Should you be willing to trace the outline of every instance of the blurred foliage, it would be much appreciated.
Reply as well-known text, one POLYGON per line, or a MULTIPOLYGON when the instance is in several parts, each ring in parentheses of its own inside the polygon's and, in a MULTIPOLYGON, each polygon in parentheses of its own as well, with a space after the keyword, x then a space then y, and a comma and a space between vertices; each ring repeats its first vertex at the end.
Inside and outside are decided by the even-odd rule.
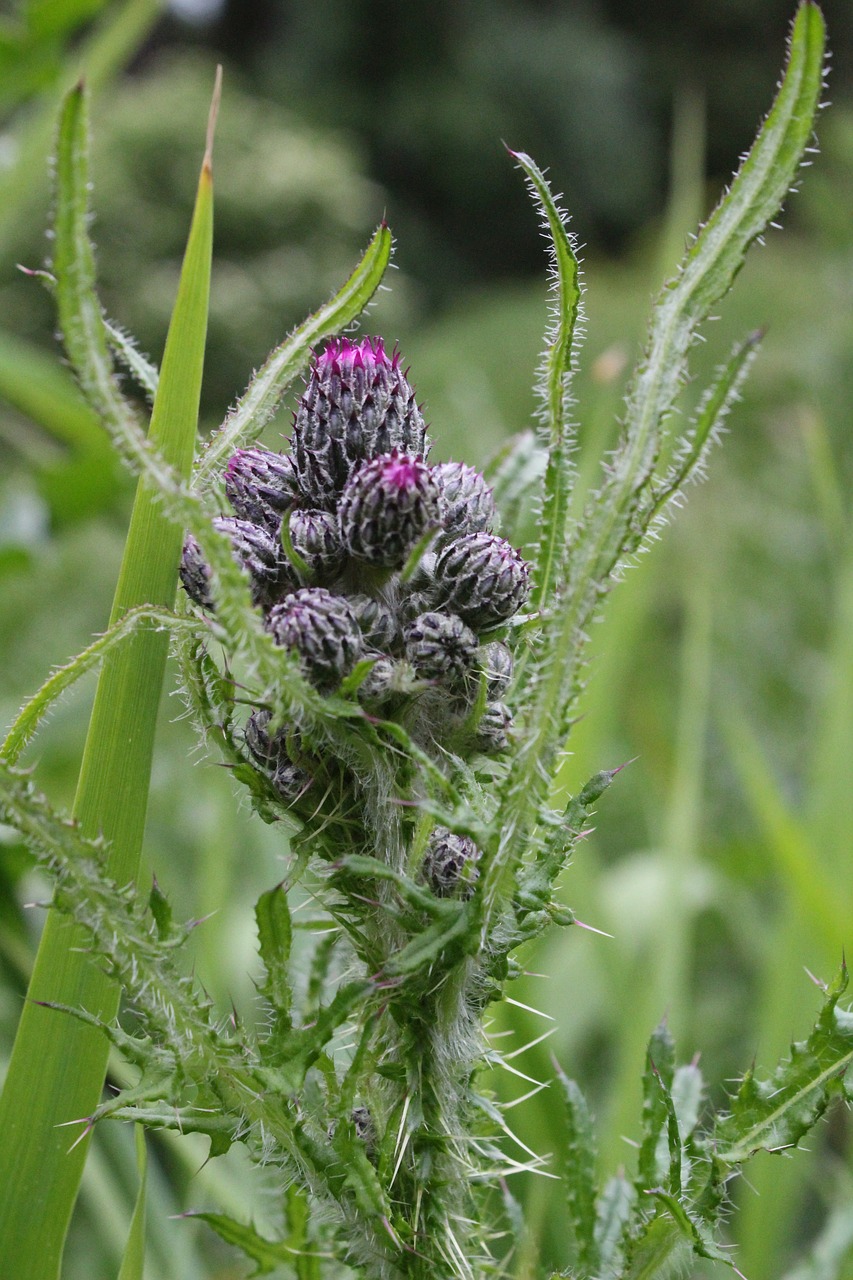
MULTIPOLYGON (((254 367, 280 338, 345 279, 370 227, 378 222, 383 212, 383 193, 363 176, 351 143, 331 131, 307 125, 285 110, 247 93, 237 76, 228 76, 217 144, 218 180, 216 217, 217 275, 213 290, 203 418, 218 422, 254 367)), ((142 76, 128 78, 102 98, 95 125, 93 167, 98 204, 96 231, 103 296, 108 313, 135 333, 143 348, 159 359, 176 287, 186 227, 194 196, 193 175, 199 159, 199 142, 187 122, 205 119, 213 71, 208 60, 163 57, 142 76)), ((0 305, 13 331, 34 336, 50 331, 52 305, 31 282, 11 280, 0 291, 0 305)), ((38 264, 40 256, 38 233, 16 251, 24 262, 38 264)))
MULTIPOLYGON (((557 174, 583 240, 597 250, 621 251, 667 201, 669 140, 676 103, 685 93, 706 103, 708 124, 706 173, 717 186, 728 179, 767 105, 794 5, 787 0, 574 0, 569 4, 528 0, 445 0, 400 11, 394 0, 316 0, 309 7, 294 0, 222 0, 193 37, 228 53, 266 94, 320 122, 352 130, 365 148, 370 173, 389 191, 406 264, 437 304, 484 277, 523 277, 536 269, 535 245, 527 234, 527 210, 503 160, 499 140, 541 158, 557 174)), ((853 11, 847 0, 823 0, 834 55, 831 91, 836 103, 853 98, 853 11)))

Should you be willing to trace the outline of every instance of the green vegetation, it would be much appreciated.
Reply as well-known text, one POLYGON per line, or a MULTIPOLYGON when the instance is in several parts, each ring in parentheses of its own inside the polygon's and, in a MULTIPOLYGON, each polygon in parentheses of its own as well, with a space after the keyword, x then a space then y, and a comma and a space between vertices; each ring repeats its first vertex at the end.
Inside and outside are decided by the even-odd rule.
MULTIPOLYGON (((570 756, 556 765, 549 803, 560 810, 596 770, 631 761, 596 804, 595 831, 579 842, 558 893, 580 918, 615 938, 552 930, 522 953, 524 968, 550 977, 521 977, 509 990, 515 1005, 493 1005, 491 1032, 509 1067, 551 1085, 506 1115, 521 1140, 538 1154, 563 1151, 570 1193, 544 1177, 519 1173, 503 1206, 511 1223, 521 1202, 526 1223, 507 1268, 516 1277, 548 1275, 574 1255, 582 1275, 606 1265, 606 1236, 590 1234, 585 1107, 564 1074, 577 1079, 594 1113, 602 1175, 635 1163, 626 1139, 640 1144, 641 1189, 656 1192, 638 1218, 629 1275, 669 1274, 683 1252, 713 1253, 700 1213, 687 1221, 677 1201, 684 1186, 693 1211, 700 1202, 690 1170, 712 1152, 718 1170, 747 1154, 744 1135, 754 1129, 756 1145, 784 1146, 823 1105, 819 1090, 787 1110, 778 1102, 789 1080, 837 1079, 845 1066, 849 1015, 834 1016, 839 984, 789 1075, 743 1099, 734 1137, 723 1121, 711 1149, 694 1133, 699 1079, 695 1065, 676 1069, 666 1031, 654 1032, 652 1073, 645 1056, 649 1035, 665 1013, 682 1063, 699 1051, 710 1104, 726 1107, 723 1086, 756 1059, 756 1080, 768 1079, 793 1036, 805 1036, 824 1000, 803 969, 829 980, 849 940, 853 706, 850 463, 845 435, 853 316, 849 240, 834 209, 844 177, 845 119, 833 131, 821 193, 799 197, 800 225, 750 257, 709 350, 690 353, 701 386, 743 333, 770 326, 708 485, 696 490, 661 545, 626 573, 592 638, 570 756), (549 1026, 525 1005, 556 1018, 554 1037, 511 1057, 549 1026), (794 1117, 772 1136, 762 1130, 768 1109, 794 1117), (574 1145, 556 1132, 563 1107, 574 1145)), ((186 942, 218 1020, 239 1008, 249 1040, 255 1033, 256 930, 252 904, 282 876, 283 834, 235 807, 233 783, 223 770, 187 759, 192 738, 170 701, 160 722, 141 887, 155 871, 176 920, 216 912, 186 942)), ((123 539, 119 520, 98 496, 77 501, 77 522, 56 523, 50 486, 34 487, 22 468, 7 478, 1 587, 9 721, 49 668, 103 632, 123 539)), ((542 287, 491 290, 417 332, 398 331, 443 454, 483 463, 500 439, 530 420, 529 380, 541 327, 542 287)), ((848 1144, 840 1107, 790 1162, 759 1155, 733 1191, 740 1209, 725 1230, 738 1266, 749 1275, 849 1276, 853 1236, 848 1144)), ((254 1194, 236 1148, 196 1175, 209 1143, 167 1135, 150 1142, 147 1275, 205 1277, 230 1264, 198 1227, 166 1220, 178 1208, 203 1209, 221 1235, 245 1246, 261 1269, 284 1256, 272 1243, 281 1230, 277 1176, 261 1170, 254 1194)), ((586 263, 589 338, 573 387, 581 427, 575 494, 588 487, 603 449, 614 446, 622 377, 658 265, 648 251, 617 271, 604 262, 586 263)), ((127 1237, 137 1186, 131 1126, 97 1128, 68 1252, 68 1275, 115 1276, 127 1237)), ((11 828, 4 828, 0 1015, 9 1046, 34 952, 31 916, 21 902, 48 896, 11 828)), ((87 709, 79 693, 59 704, 37 745, 38 785, 56 805, 70 805, 87 709)), ((61 881, 77 911, 96 900, 100 876, 50 814, 12 790, 5 801, 44 846, 63 835, 81 878, 61 881)), ((596 588, 609 564, 590 575, 556 537, 536 581, 576 573, 581 586, 596 588)), ((560 426, 568 342, 556 344, 547 422, 560 426)), ((530 464, 508 474, 506 458, 493 471, 509 519, 530 464)), ((578 500, 562 492, 556 457, 550 527, 579 515, 578 500)), ((275 922, 260 917, 267 997, 274 999, 275 922)), ((496 1067, 486 1084, 507 1102, 535 1087, 496 1067)), ((317 327, 279 366, 291 377, 320 335, 317 327)), ((563 254, 563 324, 571 326, 571 250, 563 254)), ((144 1031, 154 1023, 138 993, 125 1030, 144 1031)), ((561 228, 536 169, 526 159, 560 248, 561 228)), ((290 1248, 301 1238, 300 1197, 286 1205, 290 1248)), ((256 421, 247 402, 232 421, 234 443, 256 421)), ((162 938, 172 938, 170 917, 157 894, 151 899, 162 938)), ((140 465, 145 456, 132 429, 119 428, 124 448, 140 465)), ((145 960, 147 943, 129 928, 123 954, 145 960)), ((137 1081, 116 1056, 110 1063, 111 1082, 127 1087, 137 1081)), ((529 500, 517 507, 518 540, 529 544, 529 500)), ((22 434, 33 460, 44 462, 44 438, 22 434)), ((528 798, 517 782, 509 799, 523 821, 528 798)), ((692 1262, 693 1274, 722 1273, 724 1263, 692 1262)), ((352 305, 362 305, 372 289, 355 278, 352 305)), ((221 626, 239 615, 238 581, 221 626)), ((171 510, 185 502, 164 473, 171 510)), ((389 331, 380 302, 369 328, 389 331)), ((131 1275, 137 1243, 127 1250, 123 1275, 131 1275)), ((357 1160, 351 1134, 337 1140, 357 1160)), ((307 1259, 296 1274, 318 1274, 307 1259)))

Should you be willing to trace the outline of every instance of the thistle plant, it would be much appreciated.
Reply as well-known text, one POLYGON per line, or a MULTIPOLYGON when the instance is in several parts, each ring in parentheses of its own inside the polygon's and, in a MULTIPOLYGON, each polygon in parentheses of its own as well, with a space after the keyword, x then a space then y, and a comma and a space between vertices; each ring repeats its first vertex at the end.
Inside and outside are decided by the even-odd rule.
MULTIPOLYGON (((390 256, 390 231, 382 224, 344 290, 275 350, 189 470, 155 427, 193 423, 192 403, 174 401, 193 369, 197 396, 209 251, 209 155, 163 369, 158 372, 100 311, 87 229, 86 103, 79 87, 67 100, 59 130, 56 260, 50 273, 70 362, 123 457, 139 476, 145 519, 166 531, 159 548, 133 549, 130 575, 153 556, 165 565, 167 595, 122 595, 109 632, 47 682, 13 724, 2 750, 0 812, 27 840, 56 885, 52 918, 74 917, 73 967, 98 959, 111 994, 70 998, 41 971, 31 1017, 56 1038, 80 1023, 90 1045, 112 1046, 138 1071, 138 1083, 102 1103, 95 1055, 88 1059, 91 1101, 64 1116, 85 1134, 107 1118, 208 1136, 213 1157, 239 1143, 273 1176, 281 1199, 277 1239, 220 1213, 202 1215, 265 1274, 429 1278, 512 1275, 520 1224, 507 1179, 523 1170, 563 1176, 573 1249, 562 1274, 584 1277, 671 1277, 699 1256, 733 1267, 723 1236, 730 1180, 753 1153, 794 1148, 836 1095, 849 1091, 853 1017, 840 1007, 845 971, 830 986, 816 1026, 767 1081, 746 1073, 723 1115, 703 1116, 704 1086, 697 1064, 678 1066, 666 1028, 653 1031, 643 1083, 642 1137, 635 1168, 599 1181, 590 1116, 579 1088, 556 1062, 552 1093, 567 1134, 559 1169, 519 1146, 481 1074, 502 1060, 483 1029, 486 1012, 520 973, 519 949, 548 929, 580 923, 556 894, 559 880, 616 770, 594 761, 589 782, 565 805, 554 784, 584 687, 586 631, 619 577, 702 469, 760 342, 754 333, 734 348, 684 426, 675 415, 699 327, 732 284, 749 246, 777 214, 810 141, 823 78, 823 21, 815 4, 802 3, 795 20, 785 78, 751 152, 656 303, 644 353, 629 383, 620 440, 589 492, 579 492, 571 385, 581 300, 575 244, 542 172, 525 153, 515 153, 552 249, 551 316, 539 377, 538 468, 531 468, 529 435, 505 451, 488 480, 466 462, 430 463, 431 434, 401 354, 376 336, 341 335, 371 300, 390 256), (19 757, 50 705, 78 676, 103 660, 100 690, 115 688, 134 646, 169 635, 179 667, 183 695, 204 744, 223 759, 259 817, 287 835, 285 875, 256 904, 263 1017, 224 1021, 180 958, 192 925, 176 924, 162 891, 135 888, 133 859, 116 863, 114 826, 90 807, 68 820, 41 795, 19 757), (280 402, 301 372, 306 377, 284 449, 258 443, 280 402), (538 513, 536 542, 519 549, 501 499, 517 493, 538 513), (113 377, 115 360, 155 399, 149 437, 113 377), (133 1025, 115 1016, 122 989, 133 1025), (183 589, 172 607, 177 563, 183 589)), ((23 1024, 6 1087, 7 1116, 23 1104, 36 1063, 32 1026, 23 1024)), ((31 1247, 23 1276, 54 1274, 62 1240, 45 1263, 31 1247)), ((0 1221, 0 1245, 8 1251, 19 1204, 0 1221)))

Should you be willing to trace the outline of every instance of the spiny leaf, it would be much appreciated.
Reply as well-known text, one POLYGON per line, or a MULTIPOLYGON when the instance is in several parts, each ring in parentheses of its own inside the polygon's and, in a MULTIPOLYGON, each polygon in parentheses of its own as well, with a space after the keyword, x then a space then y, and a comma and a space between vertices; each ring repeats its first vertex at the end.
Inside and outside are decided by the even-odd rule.
POLYGON ((744 1079, 728 1113, 716 1124, 708 1144, 708 1150, 721 1172, 743 1162, 758 1150, 776 1153, 793 1148, 823 1114, 835 1094, 851 1098, 850 1071, 853 1061, 853 1012, 839 1008, 839 1001, 847 986, 847 970, 843 966, 830 988, 814 1029, 806 1040, 792 1044, 790 1057, 781 1063, 768 1080, 759 1080, 751 1070, 744 1079))
POLYGON ((595 1240, 600 1256, 603 1276, 615 1278, 620 1275, 627 1229, 636 1200, 635 1187, 620 1173, 607 1182, 597 1204, 595 1240))
POLYGON ((560 1146, 561 1175, 566 1188, 571 1231, 574 1237, 577 1265, 583 1269, 583 1274, 593 1275, 598 1271, 600 1263, 598 1243, 596 1239, 596 1180, 595 1169, 596 1153, 594 1131, 586 1101, 578 1085, 567 1077, 555 1062, 555 1068, 561 1087, 565 1104, 564 1109, 568 1132, 566 1142, 560 1146))
POLYGON ((540 208, 551 244, 553 277, 552 296, 553 322, 549 325, 546 349, 539 372, 539 391, 544 432, 548 451, 541 506, 539 538, 530 607, 534 611, 542 608, 562 579, 566 544, 566 532, 571 485, 575 470, 571 453, 574 436, 570 419, 569 383, 573 368, 581 295, 578 261, 564 215, 558 207, 543 173, 527 154, 511 152, 526 176, 532 195, 540 208))
POLYGON ((64 692, 81 677, 101 663, 107 655, 133 634, 144 628, 162 632, 182 630, 194 635, 207 629, 207 624, 194 618, 180 618, 169 610, 145 605, 141 605, 128 611, 100 637, 68 663, 57 669, 24 706, 9 730, 0 748, 0 757, 13 764, 17 762, 22 752, 37 730, 39 725, 64 692))
POLYGON ((670 1093, 674 1070, 674 1043, 666 1025, 663 1021, 653 1033, 648 1046, 643 1077, 642 1139, 638 1159, 637 1190, 643 1190, 661 1184, 664 1180, 667 1170, 665 1153, 669 1145, 667 1137, 670 1118, 674 1115, 670 1093))
POLYGON ((255 1269, 249 1274, 256 1276, 269 1274, 284 1264, 294 1265, 294 1250, 287 1243, 271 1240, 261 1235, 253 1226, 241 1223, 224 1214, 199 1211, 194 1211, 184 1216, 201 1219, 206 1222, 222 1240, 238 1249, 251 1261, 255 1264, 255 1269))
POLYGON ((256 906, 256 920, 258 929, 260 953, 266 974, 261 990, 279 1016, 289 1021, 289 1012, 292 998, 289 977, 289 964, 292 940, 292 925, 286 891, 281 884, 261 895, 256 906))

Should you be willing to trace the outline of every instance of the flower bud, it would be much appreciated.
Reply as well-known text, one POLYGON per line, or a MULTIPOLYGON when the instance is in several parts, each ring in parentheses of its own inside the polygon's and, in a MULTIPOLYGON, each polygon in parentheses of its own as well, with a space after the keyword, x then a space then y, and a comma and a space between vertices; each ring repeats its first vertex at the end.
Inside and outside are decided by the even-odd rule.
POLYGON ((459 462, 445 462, 432 466, 431 471, 441 490, 441 511, 442 527, 447 533, 460 534, 489 531, 497 517, 492 491, 481 474, 472 467, 459 462))
POLYGON ((392 659, 380 654, 374 662, 371 669, 359 686, 357 693, 359 701, 368 707, 379 707, 389 701, 396 691, 395 684, 397 665, 392 659))
POLYGON ((357 593, 347 598, 356 616, 366 645, 382 653, 387 653, 395 646, 398 636, 398 624, 392 611, 381 601, 365 594, 357 593))
POLYGON ((529 567, 519 553, 505 539, 483 532, 465 535, 450 542, 439 552, 436 564, 437 602, 456 612, 468 624, 479 631, 496 626, 510 618, 526 599, 529 589, 529 567))
POLYGON ((439 522, 439 493, 429 469, 420 458, 401 454, 395 450, 364 462, 350 477, 342 493, 338 513, 342 541, 355 558, 389 568, 402 568, 409 553, 424 534, 439 522))
POLYGON ((424 877, 436 895, 443 898, 454 896, 469 898, 479 874, 476 864, 481 856, 481 851, 471 838, 453 833, 446 828, 438 826, 434 829, 430 836, 423 864, 424 877))
POLYGON ((487 706, 476 728, 473 745, 476 750, 486 754, 496 754, 505 750, 509 744, 509 731, 512 725, 512 714, 503 702, 494 701, 487 706))
POLYGON ((237 451, 230 459, 225 472, 225 491, 236 516, 263 527, 277 537, 283 513, 298 500, 299 493, 294 462, 291 457, 258 447, 237 451))
POLYGON ((343 338, 333 340, 315 360, 305 390, 296 412, 293 433, 293 451, 301 489, 311 503, 331 510, 352 471, 364 460, 397 449, 404 453, 424 454, 426 445, 426 428, 412 388, 400 368, 399 352, 388 357, 381 339, 365 338, 358 342, 343 338))
POLYGON ((295 573, 285 558, 279 542, 263 528, 249 521, 230 517, 216 517, 213 522, 215 528, 229 536, 234 547, 234 558, 250 575, 253 603, 267 607, 280 597, 281 593, 296 584, 295 573))
POLYGON ((286 730, 282 729, 272 736, 269 731, 269 725, 272 717, 270 711, 257 709, 250 714, 243 731, 244 740, 247 748, 256 761, 265 766, 270 765, 287 756, 285 742, 286 730))
POLYGON ((356 617, 346 598, 333 594, 324 588, 314 587, 296 590, 272 609, 266 622, 276 644, 296 649, 306 676, 319 687, 336 684, 349 672, 361 656, 362 640, 356 617))
MULTIPOLYGON (((232 543, 235 561, 250 575, 253 604, 268 607, 286 590, 297 585, 296 575, 285 559, 278 541, 263 528, 249 521, 230 517, 216 517, 213 521, 214 527, 229 537, 232 543)), ((210 591, 211 571, 194 536, 186 534, 179 571, 182 583, 190 598, 205 608, 212 609, 214 604, 210 591)))
POLYGON ((281 800, 288 804, 295 804, 313 784, 313 778, 305 769, 288 761, 283 761, 276 766, 270 778, 271 785, 281 800))
POLYGON ((204 559, 199 543, 192 534, 186 533, 179 568, 179 575, 183 586, 188 596, 197 604, 206 609, 213 609, 214 604, 210 591, 211 569, 204 559))
POLYGON ((425 679, 441 681, 452 687, 462 685, 476 664, 477 639, 472 630, 455 614, 430 611, 419 615, 404 631, 406 656, 418 675, 425 679))
POLYGON ((332 581, 341 574, 345 560, 345 552, 339 537, 336 518, 332 513, 322 510, 304 510, 296 507, 289 515, 289 532, 292 546, 306 563, 313 579, 319 583, 332 581))
POLYGON ((510 684, 513 672, 513 658, 508 646, 498 640, 484 646, 481 652, 482 671, 486 678, 487 692, 491 698, 498 698, 505 693, 510 684))

